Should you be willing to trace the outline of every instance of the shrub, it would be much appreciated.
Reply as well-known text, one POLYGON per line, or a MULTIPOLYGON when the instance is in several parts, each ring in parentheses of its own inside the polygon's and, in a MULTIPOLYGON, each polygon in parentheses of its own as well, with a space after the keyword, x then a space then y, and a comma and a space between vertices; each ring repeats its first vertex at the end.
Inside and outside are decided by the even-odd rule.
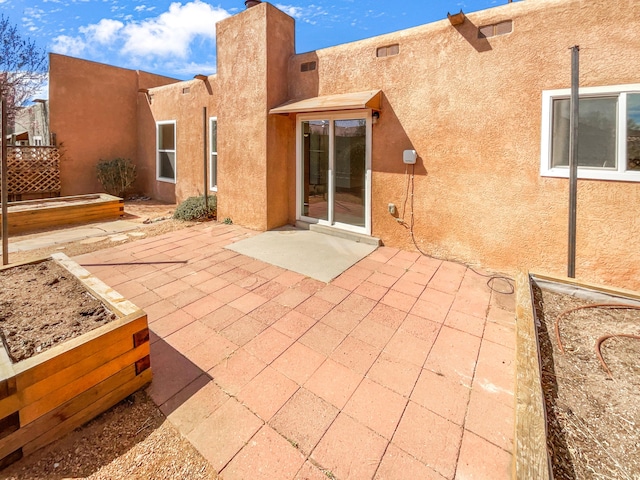
POLYGON ((100 160, 97 165, 97 175, 98 179, 108 194, 115 195, 115 196, 124 197, 125 193, 132 185, 136 178, 136 168, 130 159, 118 158, 111 160, 100 160))
POLYGON ((197 196, 191 197, 179 204, 174 213, 173 218, 186 221, 197 220, 203 220, 217 217, 216 216, 217 199, 215 195, 208 196, 208 210, 205 206, 204 196, 197 196))

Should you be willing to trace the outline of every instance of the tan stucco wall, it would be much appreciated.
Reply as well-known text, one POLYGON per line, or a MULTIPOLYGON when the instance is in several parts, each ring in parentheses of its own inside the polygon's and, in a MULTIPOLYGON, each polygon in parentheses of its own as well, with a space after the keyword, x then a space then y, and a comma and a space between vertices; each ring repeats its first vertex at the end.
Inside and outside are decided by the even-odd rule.
MULTIPOLYGON (((640 82, 640 36, 640 3, 632 1, 614 2, 586 2, 579 0, 527 0, 468 15, 466 23, 458 31, 447 20, 388 35, 296 56, 290 63, 290 99, 382 88, 384 97, 380 120, 373 128, 373 154, 372 202, 373 234, 389 245, 413 249, 409 232, 386 211, 389 202, 403 209, 407 179, 401 151, 412 148, 418 151, 414 191, 415 237, 421 248, 430 254, 512 273, 518 267, 533 268, 557 274, 566 274, 568 180, 540 177, 541 91, 570 87, 570 46, 581 45, 581 86, 611 85, 640 82), (513 33, 478 41, 475 27, 513 19, 513 33), (400 55, 376 59, 376 47, 400 43, 400 55), (300 73, 299 64, 313 59, 319 63, 316 72, 300 73)), ((623 287, 640 288, 640 250, 634 246, 640 232, 640 224, 634 208, 640 198, 640 184, 581 180, 579 186, 576 276, 584 279, 612 283, 623 287)), ((407 203, 406 220, 410 217, 407 203)))
MULTIPOLYGON (((138 94, 138 89, 176 81, 165 77, 111 66, 56 54, 50 54, 49 72, 50 128, 56 135, 58 145, 62 147, 61 173, 62 195, 73 195, 100 192, 104 190, 96 177, 95 166, 100 159, 108 160, 118 157, 128 158, 137 163, 138 107, 138 101, 145 101, 144 96, 138 94)), ((145 177, 146 173, 143 168, 138 168, 138 187, 147 183, 145 177)))

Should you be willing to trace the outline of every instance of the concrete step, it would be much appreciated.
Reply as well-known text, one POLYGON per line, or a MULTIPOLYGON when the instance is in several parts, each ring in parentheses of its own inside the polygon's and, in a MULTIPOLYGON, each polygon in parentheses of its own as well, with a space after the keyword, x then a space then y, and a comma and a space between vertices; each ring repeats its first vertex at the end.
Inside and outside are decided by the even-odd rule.
POLYGON ((316 232, 341 238, 364 244, 378 246, 382 245, 382 242, 378 238, 358 233, 335 228, 328 226, 305 222, 300 220, 296 221, 296 228, 310 230, 316 232))

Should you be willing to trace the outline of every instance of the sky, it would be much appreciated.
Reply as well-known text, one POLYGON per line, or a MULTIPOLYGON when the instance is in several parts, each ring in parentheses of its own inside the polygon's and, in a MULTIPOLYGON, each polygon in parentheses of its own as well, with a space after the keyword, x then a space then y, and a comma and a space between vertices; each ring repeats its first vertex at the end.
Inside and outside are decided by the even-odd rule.
MULTIPOLYGON (((131 69, 137 69, 181 79, 190 79, 196 74, 213 74, 216 70, 215 41, 215 23, 245 9, 243 0, 187 0, 180 2, 159 0, 0 0, 0 14, 7 16, 20 31, 48 51, 131 69)), ((506 4, 507 0, 311 0, 283 0, 270 2, 296 20, 296 52, 300 53, 375 36, 444 19, 448 12, 456 13, 462 9, 466 13, 506 4)))

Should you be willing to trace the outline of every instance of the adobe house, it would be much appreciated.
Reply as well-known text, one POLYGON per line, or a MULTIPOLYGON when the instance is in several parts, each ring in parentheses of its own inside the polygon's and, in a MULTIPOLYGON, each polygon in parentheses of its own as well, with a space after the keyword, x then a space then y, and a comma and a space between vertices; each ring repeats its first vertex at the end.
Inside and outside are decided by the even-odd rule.
POLYGON ((154 198, 179 201, 208 189, 218 195, 218 218, 261 231, 300 221, 381 239, 387 245, 420 250, 431 255, 507 272, 523 267, 555 274, 566 274, 568 198, 568 101, 571 75, 570 46, 581 46, 581 100, 576 275, 581 279, 640 289, 640 220, 635 209, 640 199, 638 143, 640 116, 640 5, 639 1, 525 0, 470 14, 459 13, 437 22, 352 43, 300 54, 295 51, 295 20, 270 4, 261 2, 217 24, 217 73, 180 82, 156 78, 127 88, 127 96, 118 96, 130 71, 51 54, 50 86, 51 128, 74 163, 89 165, 84 183, 63 182, 64 194, 87 193, 91 167, 100 157, 129 156, 136 161, 141 176, 138 188, 154 198), (95 93, 89 95, 68 86, 80 83, 95 93))

